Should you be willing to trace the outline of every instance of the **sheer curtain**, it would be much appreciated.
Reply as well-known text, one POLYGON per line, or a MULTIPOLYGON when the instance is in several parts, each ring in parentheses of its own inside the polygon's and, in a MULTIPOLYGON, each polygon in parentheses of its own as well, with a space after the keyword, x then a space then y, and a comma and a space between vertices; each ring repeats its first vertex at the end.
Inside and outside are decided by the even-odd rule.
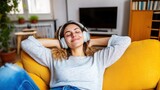
POLYGON ((50 1, 48 0, 28 0, 28 5, 29 13, 32 14, 37 14, 35 13, 43 14, 50 13, 50 1))

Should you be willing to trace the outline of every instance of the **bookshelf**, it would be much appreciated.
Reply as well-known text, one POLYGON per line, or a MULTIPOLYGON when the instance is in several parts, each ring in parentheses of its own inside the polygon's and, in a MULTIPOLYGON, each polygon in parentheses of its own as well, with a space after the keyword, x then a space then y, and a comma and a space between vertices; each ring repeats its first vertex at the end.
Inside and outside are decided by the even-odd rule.
POLYGON ((129 35, 132 39, 132 41, 135 41, 147 39, 155 39, 160 40, 160 0, 131 0, 130 3, 130 16, 129 31, 129 35))
MULTIPOLYGON (((151 37, 149 38, 154 39, 159 39, 160 41, 160 11, 154 11, 153 13, 152 22, 151 35, 151 37)), ((159 5, 160 7, 160 4, 159 5)))

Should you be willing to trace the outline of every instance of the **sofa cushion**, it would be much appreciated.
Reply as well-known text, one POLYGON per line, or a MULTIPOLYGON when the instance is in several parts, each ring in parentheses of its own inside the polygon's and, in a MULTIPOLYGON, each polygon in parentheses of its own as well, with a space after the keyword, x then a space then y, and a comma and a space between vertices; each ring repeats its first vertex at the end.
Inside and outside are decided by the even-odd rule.
POLYGON ((150 40, 145 40, 132 42, 132 43, 121 58, 114 64, 105 71, 104 77, 103 90, 131 90, 129 89, 135 90, 150 89, 155 88, 160 78, 160 42, 156 40, 152 40, 148 39, 150 40))
POLYGON ((49 85, 50 79, 50 72, 48 68, 39 64, 34 60, 26 53, 23 51, 21 53, 21 57, 23 65, 23 68, 28 72, 38 76, 39 77, 47 84, 45 85, 49 85))

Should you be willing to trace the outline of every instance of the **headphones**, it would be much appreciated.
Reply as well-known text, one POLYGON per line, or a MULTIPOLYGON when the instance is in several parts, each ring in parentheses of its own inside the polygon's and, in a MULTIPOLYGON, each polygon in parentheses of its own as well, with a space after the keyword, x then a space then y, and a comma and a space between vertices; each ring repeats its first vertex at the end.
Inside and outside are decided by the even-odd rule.
POLYGON ((57 37, 60 42, 61 46, 61 47, 67 49, 68 47, 67 43, 66 42, 64 37, 61 38, 61 34, 64 30, 64 26, 70 24, 75 24, 79 26, 83 31, 84 42, 86 42, 90 40, 90 35, 88 29, 81 24, 82 23, 77 22, 70 20, 72 21, 69 21, 63 25, 59 27, 58 31, 57 32, 57 37))

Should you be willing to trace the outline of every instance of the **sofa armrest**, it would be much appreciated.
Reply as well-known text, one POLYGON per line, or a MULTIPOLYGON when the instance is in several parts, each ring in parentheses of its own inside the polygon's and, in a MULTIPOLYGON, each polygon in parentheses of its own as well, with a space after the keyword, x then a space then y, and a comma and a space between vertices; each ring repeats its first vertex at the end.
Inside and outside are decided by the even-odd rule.
POLYGON ((19 66, 24 69, 33 80, 39 88, 41 90, 48 90, 49 86, 50 78, 50 72, 48 68, 39 64, 32 58, 26 53, 22 50, 20 56, 22 57, 20 58, 19 59, 15 64, 19 66))

